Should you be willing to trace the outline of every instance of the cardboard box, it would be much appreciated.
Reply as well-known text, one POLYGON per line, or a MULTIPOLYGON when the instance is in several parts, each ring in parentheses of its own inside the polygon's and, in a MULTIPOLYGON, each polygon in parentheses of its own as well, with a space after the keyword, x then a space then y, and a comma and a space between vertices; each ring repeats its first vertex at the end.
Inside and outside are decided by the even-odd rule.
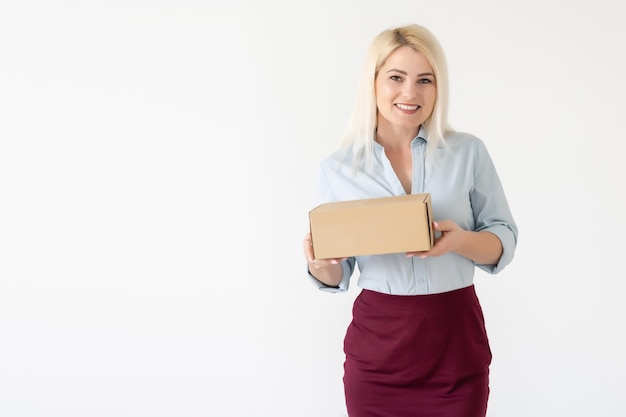
POLYGON ((434 239, 431 197, 430 193, 326 203, 312 209, 309 213, 310 229, 315 257, 321 259, 430 250, 434 243, 434 239))

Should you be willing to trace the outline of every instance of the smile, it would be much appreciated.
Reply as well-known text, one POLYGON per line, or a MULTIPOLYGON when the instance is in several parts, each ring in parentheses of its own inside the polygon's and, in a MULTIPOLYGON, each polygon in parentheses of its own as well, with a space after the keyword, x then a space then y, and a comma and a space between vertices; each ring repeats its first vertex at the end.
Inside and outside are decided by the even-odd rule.
POLYGON ((417 110, 417 109, 421 107, 418 105, 409 105, 397 103, 395 106, 402 110, 413 111, 417 110))

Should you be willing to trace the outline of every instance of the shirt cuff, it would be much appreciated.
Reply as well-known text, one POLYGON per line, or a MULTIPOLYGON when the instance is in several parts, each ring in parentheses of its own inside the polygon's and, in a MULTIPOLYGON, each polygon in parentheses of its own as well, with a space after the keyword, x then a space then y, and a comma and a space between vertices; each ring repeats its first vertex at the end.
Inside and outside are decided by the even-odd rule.
POLYGON ((354 269, 354 258, 349 258, 348 260, 342 261, 341 265, 343 271, 343 275, 341 280, 337 287, 332 287, 325 284, 318 280, 307 270, 307 276, 310 282, 314 285, 321 291, 327 292, 334 293, 346 292, 349 288, 350 278, 354 269))
POLYGON ((491 274, 497 274, 512 261, 516 245, 516 236, 513 230, 507 224, 496 224, 498 225, 493 225, 479 231, 487 231, 492 233, 498 237, 502 245, 502 254, 497 264, 493 265, 475 264, 478 268, 491 274))

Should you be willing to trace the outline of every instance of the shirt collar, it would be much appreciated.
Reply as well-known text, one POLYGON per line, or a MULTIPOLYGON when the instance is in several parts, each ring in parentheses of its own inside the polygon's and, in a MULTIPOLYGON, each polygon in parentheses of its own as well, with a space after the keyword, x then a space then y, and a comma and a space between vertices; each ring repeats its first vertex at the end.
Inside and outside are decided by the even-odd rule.
MULTIPOLYGON (((412 143, 418 143, 418 141, 423 141, 424 143, 428 143, 428 138, 429 134, 428 129, 424 124, 422 124, 419 130, 417 135, 412 141, 412 143)), ((446 147, 444 143, 439 143, 437 147, 437 148, 441 149, 445 149, 446 147)))
POLYGON ((425 124, 421 124, 417 136, 412 140, 415 141, 418 139, 422 139, 421 140, 427 143, 428 141, 428 134, 427 130, 424 125, 425 124))
MULTIPOLYGON (((426 127, 422 124, 419 129, 417 134, 411 141, 411 145, 422 142, 427 144, 428 140, 428 131, 426 127)), ((383 150, 383 147, 378 142, 374 141, 374 147, 379 150, 383 150)))

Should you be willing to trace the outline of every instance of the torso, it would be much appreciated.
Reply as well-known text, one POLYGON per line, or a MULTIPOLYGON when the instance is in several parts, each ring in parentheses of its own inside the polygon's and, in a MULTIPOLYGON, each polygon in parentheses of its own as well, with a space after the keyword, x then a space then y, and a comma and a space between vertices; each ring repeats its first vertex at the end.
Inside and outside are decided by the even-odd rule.
POLYGON ((395 150, 391 150, 385 149, 385 153, 391 164, 406 193, 407 194, 411 194, 412 188, 412 160, 411 149, 409 146, 407 149, 395 150))
MULTIPOLYGON (((477 220, 471 198, 476 189, 476 170, 484 170, 484 174, 479 177, 483 182, 480 188, 493 172, 486 152, 479 139, 468 134, 456 132, 446 136, 446 147, 438 148, 436 153, 437 167, 426 166, 425 155, 427 142, 422 139, 415 139, 412 143, 412 157, 407 153, 392 151, 393 146, 384 147, 379 143, 375 143, 372 170, 362 169, 355 176, 352 165, 352 154, 339 150, 323 162, 321 169, 319 192, 315 203, 396 196, 406 194, 409 190, 415 193, 432 193, 432 204, 433 220, 452 220, 465 230, 475 230, 477 220)), ((466 287, 473 283, 475 265, 471 260, 452 253, 423 259, 409 258, 403 253, 357 257, 359 273, 359 287, 388 294, 407 295, 435 294, 466 287)), ((506 207, 497 205, 494 199, 483 199, 491 216, 507 218, 506 207)), ((480 193, 494 192, 483 188, 480 193)))

